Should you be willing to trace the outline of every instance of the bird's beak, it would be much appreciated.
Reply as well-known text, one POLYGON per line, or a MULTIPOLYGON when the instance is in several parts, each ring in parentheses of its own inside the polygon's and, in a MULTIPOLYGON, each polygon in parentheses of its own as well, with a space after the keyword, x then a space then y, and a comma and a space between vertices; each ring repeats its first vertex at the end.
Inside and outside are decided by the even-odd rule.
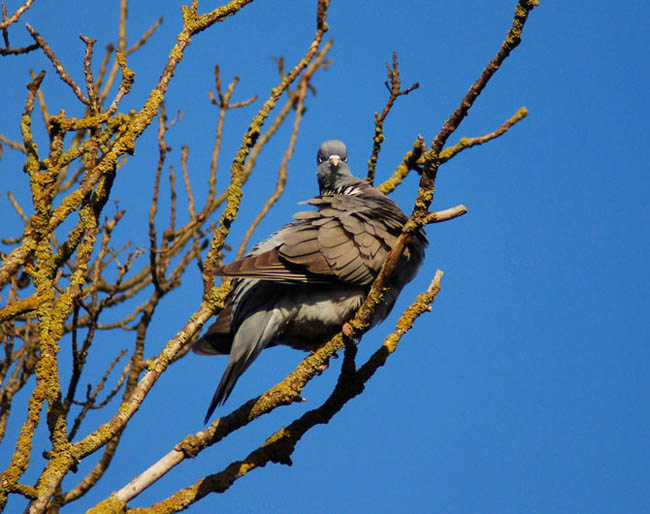
POLYGON ((331 155, 328 160, 329 160, 330 165, 335 166, 333 167, 338 167, 341 161, 341 158, 337 155, 331 155))

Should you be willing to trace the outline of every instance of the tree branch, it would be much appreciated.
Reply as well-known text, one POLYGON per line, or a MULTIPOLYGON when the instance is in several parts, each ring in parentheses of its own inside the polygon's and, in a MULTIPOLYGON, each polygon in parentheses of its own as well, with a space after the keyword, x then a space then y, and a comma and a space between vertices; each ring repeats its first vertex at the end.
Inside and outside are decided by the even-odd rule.
POLYGON ((440 163, 444 163, 462 151, 468 148, 483 144, 502 135, 517 123, 527 116, 528 112, 526 108, 522 107, 509 119, 500 126, 497 130, 479 137, 469 138, 461 138, 457 144, 451 147, 446 148, 440 152, 439 158, 440 163))
POLYGON ((381 114, 375 112, 375 132, 373 140, 373 149, 368 164, 368 172, 365 180, 372 185, 374 185, 375 171, 381 146, 384 140, 383 125, 385 120, 398 97, 408 94, 419 87, 419 83, 416 82, 405 90, 401 90, 401 83, 398 66, 397 53, 393 52, 392 68, 387 64, 386 66, 389 80, 385 84, 390 94, 387 102, 381 114))

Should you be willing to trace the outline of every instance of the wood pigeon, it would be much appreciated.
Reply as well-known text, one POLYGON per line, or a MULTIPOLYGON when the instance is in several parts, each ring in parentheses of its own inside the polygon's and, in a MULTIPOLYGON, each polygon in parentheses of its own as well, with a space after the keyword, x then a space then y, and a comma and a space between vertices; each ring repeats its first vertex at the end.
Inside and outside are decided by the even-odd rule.
MULTIPOLYGON (((193 351, 201 355, 229 354, 228 363, 207 411, 206 423, 218 405, 226 401, 238 379, 263 349, 278 344, 284 344, 296 349, 313 351, 338 332, 346 321, 351 319, 364 300, 386 257, 399 236, 407 218, 397 204, 364 181, 352 175, 348 163, 346 146, 340 140, 328 140, 321 145, 317 154, 317 173, 320 195, 306 202, 317 210, 295 213, 294 220, 257 245, 243 258, 221 267, 216 274, 235 278, 232 291, 212 326, 194 345, 193 351)), ((373 326, 384 320, 390 312, 402 288, 414 278, 423 261, 427 240, 423 230, 419 230, 402 255, 381 305, 377 306, 371 322, 373 326)))

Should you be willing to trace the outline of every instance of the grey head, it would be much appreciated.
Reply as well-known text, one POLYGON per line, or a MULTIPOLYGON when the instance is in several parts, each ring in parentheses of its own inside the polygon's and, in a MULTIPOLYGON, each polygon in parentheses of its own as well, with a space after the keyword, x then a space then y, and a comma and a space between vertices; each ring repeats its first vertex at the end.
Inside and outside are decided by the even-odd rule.
POLYGON ((354 186, 361 180, 353 176, 347 162, 348 157, 346 145, 341 140, 327 140, 320 145, 317 155, 317 164, 318 162, 317 174, 320 192, 322 194, 340 194, 348 186, 354 186))

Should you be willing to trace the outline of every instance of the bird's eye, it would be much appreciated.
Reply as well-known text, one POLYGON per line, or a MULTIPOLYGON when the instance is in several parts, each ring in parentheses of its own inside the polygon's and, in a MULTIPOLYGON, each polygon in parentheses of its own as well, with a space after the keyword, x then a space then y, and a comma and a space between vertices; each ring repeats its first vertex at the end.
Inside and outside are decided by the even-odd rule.
POLYGON ((320 163, 324 162, 324 158, 320 155, 317 158, 318 162, 320 163))
POLYGON ((342 160, 347 163, 348 159, 346 155, 342 160))

